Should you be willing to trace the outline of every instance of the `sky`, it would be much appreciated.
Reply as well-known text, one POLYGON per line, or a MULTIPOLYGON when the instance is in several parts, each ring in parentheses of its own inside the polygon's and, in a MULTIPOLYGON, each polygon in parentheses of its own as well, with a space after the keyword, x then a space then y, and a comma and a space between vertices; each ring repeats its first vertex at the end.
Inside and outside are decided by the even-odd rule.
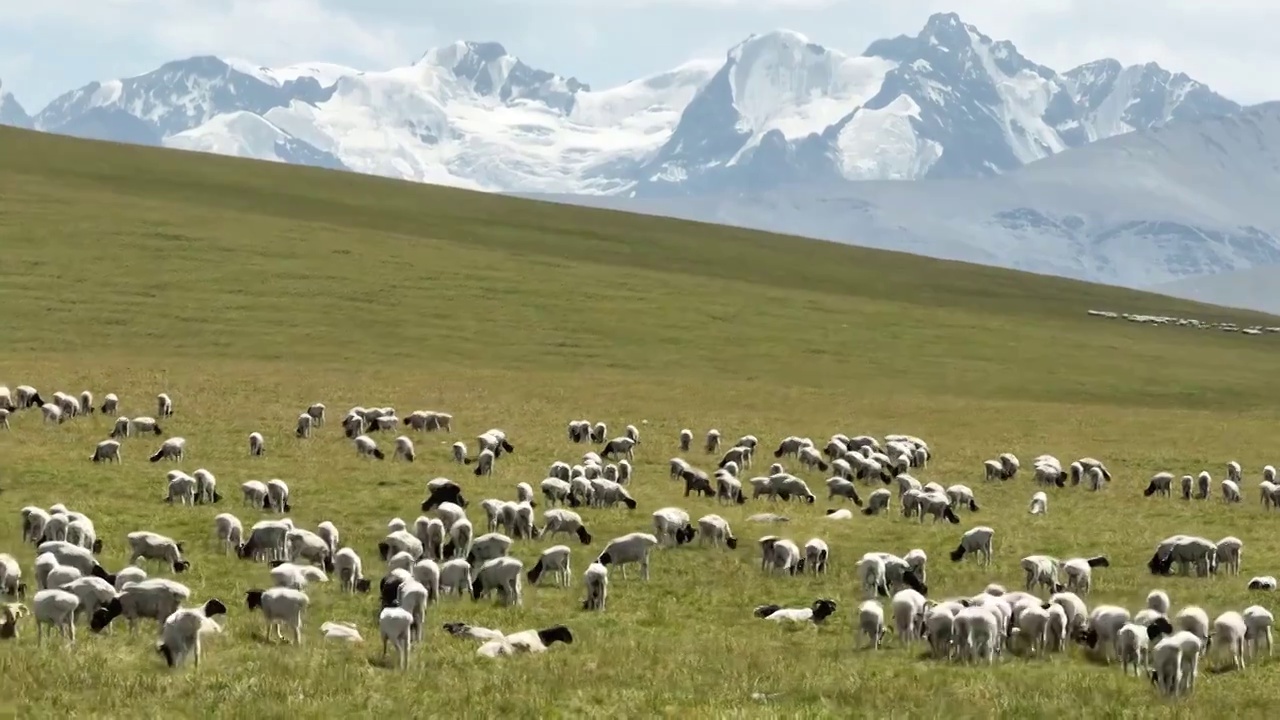
POLYGON ((0 0, 0 84, 33 114, 58 95, 93 81, 143 74, 170 60, 203 54, 237 57, 271 67, 306 61, 334 62, 369 71, 410 64, 428 49, 460 39, 497 41, 530 65, 604 88, 667 69, 693 58, 718 57, 749 35, 786 27, 826 46, 859 55, 873 39, 917 33, 931 13, 952 11, 993 39, 1010 39, 1027 58, 1060 71, 1106 56, 1128 64, 1154 61, 1171 70, 1182 71, 1240 103, 1280 99, 1272 74, 1280 68, 1280 44, 1272 40, 1280 21, 1280 2, 1273 0, 709 0, 0 0))

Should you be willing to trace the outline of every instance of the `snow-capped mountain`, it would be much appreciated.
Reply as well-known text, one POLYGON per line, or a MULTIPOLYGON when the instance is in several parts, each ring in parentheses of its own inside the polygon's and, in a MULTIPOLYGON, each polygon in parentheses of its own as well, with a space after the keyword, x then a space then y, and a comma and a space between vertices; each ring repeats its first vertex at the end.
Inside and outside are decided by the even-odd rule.
POLYGON ((33 122, 22 106, 12 94, 4 91, 3 84, 0 82, 0 125, 17 127, 29 129, 33 127, 33 122))
POLYGON ((1261 309, 1279 293, 1258 300, 1243 290, 1238 297, 1224 292, 1231 280, 1209 282, 1206 276, 1263 266, 1280 267, 1280 134, 1280 103, 1267 103, 1224 116, 1182 121, 1112 137, 989 177, 813 184, 689 197, 544 196, 540 199, 727 224, 1140 288, 1194 276, 1206 280, 1164 286, 1158 291, 1194 297, 1222 298, 1261 309))
POLYGON ((994 41, 952 14, 936 14, 917 35, 875 41, 858 57, 814 44, 795 32, 779 31, 751 36, 717 59, 700 60, 614 88, 596 91, 582 81, 528 66, 496 43, 460 42, 431 50, 410 65, 378 73, 316 63, 272 70, 225 58, 199 57, 176 61, 137 77, 91 84, 55 99, 33 119, 37 129, 288 162, 297 162, 485 190, 658 196, 757 190, 797 182, 990 176, 1095 140, 1168 122, 1235 112, 1239 107, 1191 79, 1150 65, 1127 68, 1106 59, 1061 74, 1025 58, 1008 41, 994 41))

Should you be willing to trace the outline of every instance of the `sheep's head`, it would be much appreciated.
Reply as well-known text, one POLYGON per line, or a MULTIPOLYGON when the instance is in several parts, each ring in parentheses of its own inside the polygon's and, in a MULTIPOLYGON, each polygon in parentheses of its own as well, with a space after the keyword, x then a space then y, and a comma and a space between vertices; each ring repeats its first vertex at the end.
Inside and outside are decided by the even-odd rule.
POLYGON ((92 544, 91 551, 95 554, 101 553, 104 546, 101 539, 95 539, 92 544))
POLYGON ((1147 633, 1149 641, 1157 641, 1161 636, 1174 634, 1174 628, 1171 622, 1165 617, 1158 617, 1147 626, 1147 633))
POLYGON ((190 568, 191 564, 188 560, 180 560, 173 562, 172 566, 175 573, 182 573, 186 571, 190 568))
POLYGON ((557 642, 562 642, 566 644, 571 644, 575 641, 573 635, 570 629, 562 625, 558 625, 538 631, 538 637, 545 647, 557 642))
POLYGON ((366 593, 370 591, 371 587, 371 581, 366 578, 361 578, 355 582, 355 589, 361 593, 366 593))
POLYGON ((204 613, 206 617, 212 617, 216 615, 225 615, 228 613, 228 609, 220 600, 213 598, 204 603, 204 613))
POLYGON ((246 607, 250 610, 258 609, 262 607, 262 596, 264 592, 262 589, 252 589, 245 592, 246 600, 246 607))
POLYGON ((733 550, 737 549, 738 545, 738 539, 733 536, 728 536, 725 540, 726 545, 729 549, 733 550))
POLYGON ((582 544, 587 545, 591 543, 592 537, 585 527, 580 525, 576 531, 577 536, 582 544))

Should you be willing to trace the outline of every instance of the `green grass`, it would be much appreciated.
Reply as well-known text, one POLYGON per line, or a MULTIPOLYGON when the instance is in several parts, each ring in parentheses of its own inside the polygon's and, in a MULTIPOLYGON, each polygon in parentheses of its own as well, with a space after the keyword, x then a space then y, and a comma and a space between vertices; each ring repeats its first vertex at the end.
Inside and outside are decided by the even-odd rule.
MULTIPOLYGON (((209 468, 232 500, 220 507, 176 508, 161 504, 166 466, 146 463, 156 439, 129 439, 120 467, 87 462, 111 420, 96 416, 46 428, 35 411, 18 414, 0 440, 0 550, 16 553, 29 574, 33 548, 19 544, 19 507, 63 502, 94 517, 112 570, 124 562, 124 533, 147 528, 185 540, 195 566, 186 578, 197 601, 216 595, 233 607, 226 634, 207 641, 206 666, 169 671, 151 650, 151 634, 82 635, 72 652, 53 642, 37 651, 32 624, 18 642, 0 643, 0 712, 47 715, 301 717, 406 713, 417 716, 1139 717, 1171 714, 1147 683, 1089 661, 1077 650, 1044 663, 1009 658, 993 668, 945 666, 893 646, 877 654, 853 648, 854 562, 864 551, 926 549, 934 596, 970 595, 992 580, 1016 586, 1023 554, 1110 555, 1090 600, 1137 608, 1153 586, 1215 614, 1260 601, 1243 590, 1248 575, 1276 573, 1277 521, 1258 506, 1256 486, 1280 417, 1276 339, 1088 318, 1090 307, 1277 325, 1275 318, 1065 280, 691 223, 558 206, 335 173, 0 130, 0 383, 121 395, 123 414, 153 413, 155 393, 168 391, 178 406, 168 430, 189 440, 185 469, 209 468), (261 617, 243 610, 243 592, 268 580, 265 567, 220 556, 212 539, 212 515, 232 510, 249 526, 262 516, 233 501, 243 480, 281 477, 293 488, 294 520, 307 527, 332 519, 379 577, 375 546, 391 516, 415 519, 426 479, 445 474, 467 485, 469 498, 512 497, 516 481, 539 482, 553 459, 574 460, 588 448, 567 443, 565 421, 581 417, 643 427, 633 491, 640 509, 584 512, 598 544, 575 549, 573 589, 532 588, 520 610, 456 600, 430 610, 427 637, 407 676, 379 667, 375 598, 314 589, 303 649, 264 644, 261 617), (754 539, 779 528, 747 524, 746 515, 770 508, 764 501, 727 509, 682 495, 664 472, 681 427, 756 435, 769 447, 787 434, 911 433, 929 440, 937 458, 918 478, 973 486, 983 510, 960 526, 922 525, 893 516, 826 522, 826 503, 787 506, 786 537, 828 539, 835 563, 827 578, 761 578, 754 539), (614 576, 608 613, 580 613, 581 574, 604 539, 651 526, 650 512, 667 504, 728 517, 744 546, 734 553, 682 548, 657 554, 649 584, 614 576), (421 436, 414 464, 360 462, 333 422, 306 443, 292 438, 293 418, 317 399, 337 415, 356 404, 449 410, 456 432, 421 436), (996 487, 981 481, 981 461, 1002 452, 1104 458, 1116 477, 1106 493, 1054 489, 1047 518, 1024 514, 1033 487, 1026 477, 996 487), (1244 538, 1245 579, 1153 581, 1142 565, 1156 541, 1175 532, 1244 538), (579 640, 545 655, 489 663, 437 628, 450 619, 513 630, 564 622, 579 640), (1230 458, 1245 464, 1247 502, 1241 506, 1143 499, 1139 492, 1154 471, 1222 473, 1230 458), (496 425, 507 430, 518 451, 479 482, 447 461, 448 444, 496 425), (837 598, 840 611, 823 629, 789 632, 750 617, 758 602, 807 603, 818 594, 837 598), (996 564, 989 570, 946 560, 962 529, 980 522, 997 528, 996 564), (329 619, 359 622, 368 642, 354 649, 321 643, 317 626, 329 619), (246 435, 265 432, 270 455, 249 459, 246 435), (779 694, 761 704, 752 692, 779 694)), ((1188 716, 1260 715, 1279 698, 1277 664, 1262 662, 1239 674, 1209 674, 1174 713, 1188 716)), ((530 564, 546 542, 517 543, 515 554, 530 564)), ((803 474, 817 490, 824 476, 803 474)))

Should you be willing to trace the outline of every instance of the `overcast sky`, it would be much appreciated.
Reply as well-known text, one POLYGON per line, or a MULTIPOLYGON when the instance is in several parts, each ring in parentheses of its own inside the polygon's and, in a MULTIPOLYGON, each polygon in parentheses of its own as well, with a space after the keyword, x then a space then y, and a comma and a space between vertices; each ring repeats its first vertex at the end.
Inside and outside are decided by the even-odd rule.
POLYGON ((0 80, 33 114, 54 96, 91 81, 142 74, 169 60, 199 54, 235 56, 271 66, 318 59, 373 70, 411 63, 428 48, 460 39, 496 40, 529 64, 603 88, 668 68, 694 57, 718 57, 749 34, 784 28, 801 32, 820 44, 858 55, 876 38, 917 33, 931 12, 953 11, 991 37, 1010 40, 1030 59, 1061 71, 1093 59, 1112 56, 1127 64, 1151 61, 1185 72, 1235 100, 1248 103, 1280 98, 1272 77, 1280 66, 1280 44, 1273 39, 1280 24, 1280 0, 717 0, 84 0, 0 0, 0 80))

